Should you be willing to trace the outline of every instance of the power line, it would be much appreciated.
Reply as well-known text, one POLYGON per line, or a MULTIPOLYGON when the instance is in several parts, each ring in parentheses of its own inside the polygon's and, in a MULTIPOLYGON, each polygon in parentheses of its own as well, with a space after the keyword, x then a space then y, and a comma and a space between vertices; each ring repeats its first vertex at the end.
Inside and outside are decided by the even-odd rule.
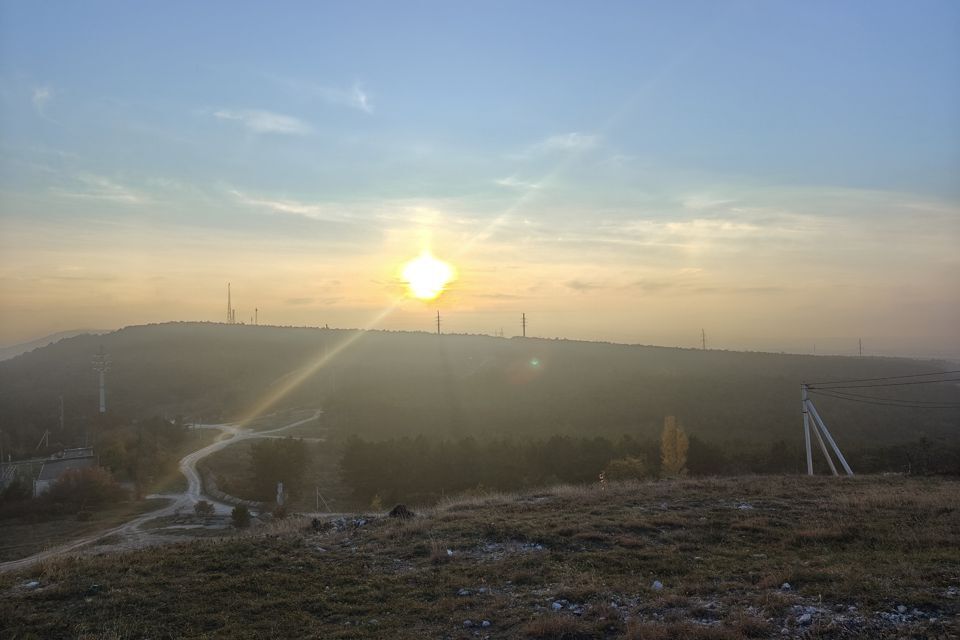
POLYGON ((949 400, 932 400, 918 399, 896 398, 887 398, 846 392, 824 391, 813 390, 814 392, 832 396, 833 397, 841 397, 849 399, 856 399, 871 400, 883 402, 893 402, 909 404, 938 405, 955 405, 960 409, 960 402, 949 400))
POLYGON ((871 378, 838 380, 806 383, 810 385, 843 384, 852 383, 902 379, 945 375, 960 374, 960 370, 953 370, 949 371, 940 371, 925 373, 871 378))
POLYGON ((835 385, 828 386, 808 385, 808 389, 845 389, 868 388, 881 387, 908 386, 926 384, 933 384, 955 382, 960 382, 960 378, 950 378, 952 379, 918 381, 900 382, 895 382, 872 384, 835 385))
POLYGON ((857 396, 827 392, 822 390, 816 391, 811 389, 810 391, 831 398, 872 405, 919 409, 960 409, 960 403, 935 403, 935 401, 916 401, 897 399, 891 399, 871 398, 864 396, 857 396))

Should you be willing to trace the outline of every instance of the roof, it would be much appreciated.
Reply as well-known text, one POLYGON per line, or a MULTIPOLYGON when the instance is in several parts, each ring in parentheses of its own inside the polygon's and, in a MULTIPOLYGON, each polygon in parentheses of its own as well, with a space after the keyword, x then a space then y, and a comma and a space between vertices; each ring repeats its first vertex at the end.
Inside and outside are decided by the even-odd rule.
POLYGON ((56 459, 76 458, 93 457, 94 453, 93 447, 85 447, 81 448, 69 448, 57 453, 50 457, 51 460, 56 459))
POLYGON ((69 470, 88 468, 96 466, 96 462, 94 456, 82 457, 84 458, 77 457, 49 460, 44 463, 37 479, 39 481, 49 481, 58 479, 64 473, 69 470))

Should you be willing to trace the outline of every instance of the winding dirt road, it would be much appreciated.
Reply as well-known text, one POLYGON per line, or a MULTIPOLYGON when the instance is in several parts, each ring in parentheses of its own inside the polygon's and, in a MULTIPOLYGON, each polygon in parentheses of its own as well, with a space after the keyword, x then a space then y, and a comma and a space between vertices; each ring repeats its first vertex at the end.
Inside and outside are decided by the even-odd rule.
POLYGON ((229 514, 233 506, 217 502, 203 495, 201 479, 196 467, 200 460, 227 447, 249 439, 277 437, 279 433, 314 420, 321 414, 323 410, 317 410, 311 416, 274 429, 259 431, 244 429, 232 424, 194 424, 191 429, 217 429, 224 432, 217 441, 188 454, 179 461, 179 469, 186 478, 188 486, 185 492, 178 494, 147 496, 170 499, 170 503, 162 508, 139 516, 121 525, 86 536, 21 559, 0 563, 0 572, 15 571, 77 550, 87 545, 107 537, 117 535, 130 547, 140 546, 149 535, 141 529, 143 523, 191 509, 196 502, 204 499, 211 503, 219 514, 229 514))

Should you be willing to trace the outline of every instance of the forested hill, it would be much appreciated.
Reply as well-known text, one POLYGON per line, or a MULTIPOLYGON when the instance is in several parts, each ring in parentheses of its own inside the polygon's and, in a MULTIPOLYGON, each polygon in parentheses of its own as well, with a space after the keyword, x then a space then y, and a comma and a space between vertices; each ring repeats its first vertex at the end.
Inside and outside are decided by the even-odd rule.
MULTIPOLYGON (((348 340, 353 342, 286 395, 277 406, 324 406, 327 423, 341 434, 353 433, 370 438, 422 434, 453 438, 465 436, 527 438, 563 434, 648 437, 657 433, 666 415, 676 415, 690 433, 712 442, 794 440, 800 432, 799 382, 915 374, 944 368, 944 363, 893 358, 812 356, 668 348, 556 340, 373 331, 361 335, 344 330, 190 323, 133 326, 109 334, 76 336, 0 363, 0 428, 9 439, 28 441, 57 424, 59 396, 63 396, 68 430, 91 420, 97 409, 97 379, 90 362, 101 344, 113 359, 107 382, 110 412, 131 418, 160 414, 207 420, 232 419, 247 412, 267 394, 284 387, 301 370, 348 340)), ((818 407, 839 440, 853 444, 876 444, 928 438, 960 439, 960 411, 879 406, 818 397, 818 407)), ((871 396, 960 402, 960 387, 955 383, 870 389, 871 396)))

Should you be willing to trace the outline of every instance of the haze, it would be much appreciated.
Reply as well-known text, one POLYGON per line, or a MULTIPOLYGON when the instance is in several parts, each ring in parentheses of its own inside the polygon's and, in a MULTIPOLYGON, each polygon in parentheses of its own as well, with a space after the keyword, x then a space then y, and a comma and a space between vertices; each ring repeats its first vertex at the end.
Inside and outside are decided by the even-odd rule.
POLYGON ((64 330, 177 320, 225 320, 227 281, 241 321, 259 311, 261 323, 432 330, 439 309, 447 332, 518 334, 521 312, 528 313, 529 335, 686 346, 700 345, 700 328, 717 348, 854 354, 860 338, 870 354, 960 357, 960 4, 928 2, 743 2, 579 5, 543 3, 303 5, 268 11, 227 4, 2 3, 0 22, 0 345, 64 330), (457 277, 437 300, 404 297, 403 265, 426 250, 455 266, 457 277))

